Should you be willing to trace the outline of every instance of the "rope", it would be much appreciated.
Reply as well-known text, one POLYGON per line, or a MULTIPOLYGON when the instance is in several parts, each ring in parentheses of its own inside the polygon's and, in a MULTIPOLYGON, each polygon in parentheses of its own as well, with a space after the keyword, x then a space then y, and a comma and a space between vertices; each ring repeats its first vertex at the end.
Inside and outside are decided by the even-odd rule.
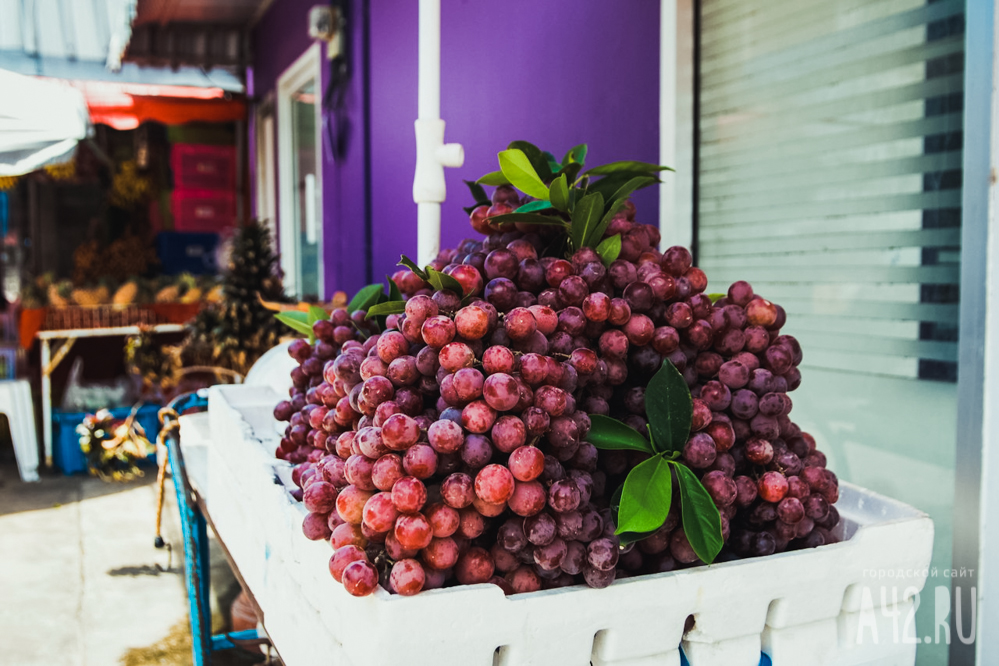
POLYGON ((158 418, 162 427, 157 438, 158 448, 162 449, 164 453, 158 466, 157 479, 157 490, 154 547, 163 548, 166 544, 161 534, 165 478, 166 469, 169 464, 169 447, 166 442, 168 436, 174 431, 179 429, 179 416, 174 408, 166 407, 159 411, 158 418))

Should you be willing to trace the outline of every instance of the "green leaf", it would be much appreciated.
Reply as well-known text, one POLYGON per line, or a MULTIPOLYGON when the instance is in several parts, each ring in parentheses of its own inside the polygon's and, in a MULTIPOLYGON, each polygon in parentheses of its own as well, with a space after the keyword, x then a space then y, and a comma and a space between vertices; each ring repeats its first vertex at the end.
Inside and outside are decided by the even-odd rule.
POLYGON ((486 174, 474 182, 478 184, 490 186, 498 186, 511 184, 505 175, 500 171, 495 171, 486 174))
POLYGON ((621 199, 613 202, 603 215, 599 222, 588 237, 584 239, 583 244, 586 246, 591 247, 600 242, 610 223, 616 215, 624 209, 627 199, 621 199))
POLYGON ((320 320, 324 320, 329 318, 329 314, 322 308, 314 305, 310 305, 307 315, 308 316, 307 320, 310 326, 320 320))
POLYGON ((609 417, 597 414, 590 414, 591 426, 586 439, 598 449, 611 450, 634 450, 654 454, 654 450, 647 439, 639 432, 620 421, 609 417))
POLYGON ((517 213, 527 213, 551 209, 553 207, 550 201, 535 200, 527 203, 517 208, 514 212, 517 213))
MULTIPOLYGON (((623 532, 617 534, 620 545, 623 546, 638 542, 654 534, 656 530, 641 532, 623 532)), ((612 495, 610 502, 610 508, 612 512, 615 525, 619 524, 619 514, 620 500, 623 489, 623 483, 615 491, 612 495)))
POLYGON ((524 193, 537 199, 548 200, 548 188, 540 178, 528 158, 521 149, 509 149, 498 153, 500 166, 503 174, 509 181, 513 185, 524 193))
POLYGON ((630 174, 617 174, 604 177, 597 180, 591 180, 588 184, 586 188, 587 193, 599 193, 603 195, 606 201, 612 201, 613 194, 634 176, 630 174))
POLYGON ((542 154, 548 163, 549 169, 552 174, 554 174, 560 171, 562 165, 559 163, 553 154, 547 151, 543 151, 542 154))
POLYGON ((656 455, 633 468, 624 481, 619 507, 616 534, 628 532, 646 532, 655 530, 662 526, 666 519, 669 511, 672 497, 672 481, 669 462, 660 455, 656 455))
POLYGON ((389 275, 385 275, 389 285, 389 293, 388 300, 393 301, 402 301, 403 299, 401 292, 396 284, 389 275))
POLYGON ((308 322, 308 316, 306 312, 286 311, 277 313, 274 315, 277 320, 283 323, 295 331, 311 337, 313 335, 312 326, 308 322))
POLYGON ((371 284, 364 287, 352 298, 347 307, 348 314, 360 310, 365 310, 372 305, 378 302, 379 295, 383 295, 383 284, 371 284))
POLYGON ((603 214, 604 202, 603 196, 598 193, 584 196, 576 205, 572 215, 572 226, 569 233, 575 249, 583 248, 584 243, 599 223, 603 214))
POLYGON ((552 172, 548 161, 543 152, 537 146, 525 141, 513 141, 508 145, 508 149, 516 149, 522 151, 528 159, 539 177, 544 181, 550 180, 552 176, 552 172))
POLYGON ((663 452, 679 451, 683 449, 689 434, 692 416, 692 401, 689 389, 682 375, 671 362, 664 362, 658 371, 648 383, 645 393, 645 407, 655 450, 663 452))
POLYGON ((565 166, 560 170, 559 175, 564 175, 567 177, 570 188, 577 178, 579 173, 582 169, 583 164, 576 163, 572 163, 565 166))
POLYGON ((605 239, 596 246, 596 251, 605 267, 609 267, 619 256, 621 251, 622 243, 620 233, 605 239))
POLYGON ((459 297, 463 297, 464 293, 460 283, 456 279, 451 276, 438 271, 430 267, 427 268, 428 280, 437 290, 449 290, 455 292, 459 297))
POLYGON ((709 564, 713 562, 723 545, 719 510, 697 476, 688 468, 679 462, 669 461, 676 472, 681 502, 682 526, 689 542, 694 551, 702 561, 709 564))
POLYGON ((651 176, 639 176, 630 179, 618 188, 611 197, 612 200, 626 199, 636 190, 661 182, 661 179, 651 176))
POLYGON ((427 281, 427 273, 422 269, 412 260, 405 255, 402 255, 400 261, 397 265, 401 265, 408 268, 424 281, 427 281))
POLYGON ((593 175, 603 175, 622 172, 655 173, 666 170, 671 171, 675 171, 672 168, 639 161, 616 161, 587 170, 584 174, 593 175))
POLYGON ((477 205, 482 204, 487 204, 490 202, 490 198, 486 193, 483 187, 479 183, 472 181, 464 180, 463 182, 468 186, 473 198, 477 205))
POLYGON ((512 223, 517 222, 541 225, 552 225, 566 227, 568 226, 567 222, 559 217, 542 215, 535 213, 521 213, 515 212, 494 216, 488 219, 497 223, 512 223))
POLYGON ((569 196, 567 178, 566 174, 562 174, 552 182, 549 190, 551 203, 558 210, 565 212, 569 211, 569 196))
POLYGON ((724 298, 728 295, 724 293, 712 293, 708 295, 709 299, 711 300, 712 304, 717 303, 720 299, 724 298))
POLYGON ((385 302, 376 304, 372 306, 367 310, 366 319, 369 319, 375 316, 383 316, 405 312, 405 302, 401 300, 390 300, 385 302))
POLYGON ((569 150, 563 158, 562 163, 563 167, 573 163, 581 165, 584 164, 587 154, 588 148, 587 144, 580 144, 569 150))

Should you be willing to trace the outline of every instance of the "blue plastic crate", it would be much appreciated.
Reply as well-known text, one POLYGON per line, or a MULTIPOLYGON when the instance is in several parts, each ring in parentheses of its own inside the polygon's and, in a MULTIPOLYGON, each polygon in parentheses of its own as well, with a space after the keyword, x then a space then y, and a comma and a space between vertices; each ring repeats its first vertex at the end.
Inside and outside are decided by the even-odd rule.
POLYGON ((161 273, 168 275, 174 275, 185 272, 197 275, 218 273, 216 254, 219 243, 219 233, 161 232, 156 239, 157 254, 161 264, 161 273))
MULTIPOLYGON (((59 410, 53 410, 53 453, 55 465, 67 476, 87 471, 86 459, 80 448, 79 435, 76 430, 86 416, 86 412, 66 412, 59 410)), ((142 426, 149 441, 154 443, 160 429, 158 417, 160 405, 146 404, 139 408, 136 418, 137 422, 142 426)), ((131 413, 131 406, 109 410, 116 419, 125 419, 131 413)), ((155 453, 151 453, 150 459, 155 461, 155 453)))
POLYGON ((0 346, 0 380, 11 380, 16 378, 17 356, 17 347, 0 346))

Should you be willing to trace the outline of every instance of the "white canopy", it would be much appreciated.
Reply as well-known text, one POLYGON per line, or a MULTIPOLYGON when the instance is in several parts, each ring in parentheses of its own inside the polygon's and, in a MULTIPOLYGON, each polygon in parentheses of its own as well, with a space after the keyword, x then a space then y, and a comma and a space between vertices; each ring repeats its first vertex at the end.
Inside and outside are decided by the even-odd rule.
POLYGON ((66 161, 73 156, 77 143, 88 136, 90 126, 89 113, 82 93, 63 82, 34 78, 0 69, 0 176, 15 176, 25 174, 47 165, 66 161))

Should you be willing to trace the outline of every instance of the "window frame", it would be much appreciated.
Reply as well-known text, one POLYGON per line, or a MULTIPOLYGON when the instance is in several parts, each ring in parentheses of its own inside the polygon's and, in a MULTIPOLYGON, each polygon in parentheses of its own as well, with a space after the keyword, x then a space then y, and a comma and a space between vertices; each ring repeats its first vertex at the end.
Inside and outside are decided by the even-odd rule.
POLYGON ((964 592, 962 622, 966 625, 970 606, 966 595, 974 589, 977 625, 975 643, 965 644, 957 636, 955 599, 952 595, 950 664, 994 664, 999 660, 999 634, 985 630, 996 613, 986 601, 999 595, 999 582, 991 571, 982 576, 982 568, 999 563, 999 488, 988 480, 999 478, 999 421, 995 406, 999 397, 999 231, 997 216, 999 189, 994 175, 999 167, 999 78, 997 14, 993 3, 969 0, 965 6, 966 17, 962 219, 962 249, 958 379, 958 425, 955 472, 953 568, 971 573, 960 578, 964 592))
POLYGON ((278 223, 276 155, 277 126, 273 93, 270 93, 256 109, 254 117, 255 151, 255 214, 271 232, 272 239, 278 243, 278 223))

